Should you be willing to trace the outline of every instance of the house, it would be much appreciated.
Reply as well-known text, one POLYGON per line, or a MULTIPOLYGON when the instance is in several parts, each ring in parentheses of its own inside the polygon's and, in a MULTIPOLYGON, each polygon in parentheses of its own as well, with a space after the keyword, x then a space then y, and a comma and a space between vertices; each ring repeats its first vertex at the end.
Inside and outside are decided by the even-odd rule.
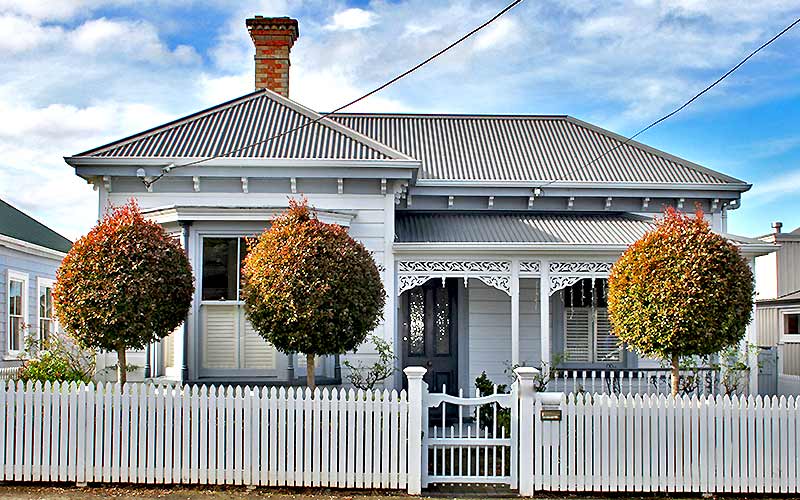
POLYGON ((0 333, 1 367, 19 366, 18 356, 25 347, 25 335, 32 335, 39 339, 44 339, 55 330, 56 322, 53 312, 52 289, 58 267, 72 244, 69 240, 6 202, 0 199, 0 333))
POLYGON ((771 233, 757 238, 761 241, 781 246, 776 252, 756 258, 756 280, 757 286, 755 315, 758 333, 756 345, 765 349, 775 349, 777 357, 776 366, 769 366, 767 372, 772 375, 772 385, 777 394, 800 394, 800 227, 789 233, 782 232, 782 222, 773 222, 771 233))
MULTIPOLYGON (((277 353, 254 332, 245 318, 238 288, 244 237, 259 233, 286 207, 288 198, 306 196, 321 220, 342 225, 371 251, 382 270, 388 296, 383 321, 375 333, 394 343, 400 366, 426 365, 432 389, 466 387, 484 370, 493 381, 506 382, 504 366, 552 364, 583 370, 623 370, 655 365, 619 348, 610 333, 605 304, 606 280, 611 265, 628 246, 652 227, 652 221, 667 205, 688 210, 700 205, 715 230, 726 235, 727 219, 751 185, 569 116, 340 113, 327 118, 289 98, 290 51, 299 34, 296 19, 254 17, 245 22, 256 49, 254 92, 174 121, 65 159, 78 175, 97 186, 100 207, 135 197, 146 214, 184 242, 196 275, 196 297, 184 327, 152 349, 152 374, 182 381, 227 381, 292 382, 304 373, 303 360, 277 353)), ((728 235, 749 260, 774 248, 770 243, 728 235)), ((336 382, 340 363, 334 356, 319 363, 319 374, 336 382)), ((347 357, 367 362, 375 353, 368 344, 347 357)))

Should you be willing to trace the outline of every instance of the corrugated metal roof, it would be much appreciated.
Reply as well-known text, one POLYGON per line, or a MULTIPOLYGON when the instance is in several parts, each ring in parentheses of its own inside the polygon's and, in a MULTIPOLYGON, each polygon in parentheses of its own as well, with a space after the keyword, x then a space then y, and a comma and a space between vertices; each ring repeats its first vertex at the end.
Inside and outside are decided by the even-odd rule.
POLYGON ((629 245, 654 228, 652 221, 642 217, 619 214, 590 214, 506 213, 484 214, 473 213, 463 214, 398 212, 396 220, 396 243, 556 243, 579 244, 612 244, 629 245))
POLYGON ((568 116, 497 116, 463 115, 365 114, 337 114, 330 118, 423 162, 420 179, 490 181, 551 181, 713 184, 739 183, 743 182, 633 141, 618 148, 586 167, 581 166, 623 142, 626 138, 568 116))
POLYGON ((250 158, 369 160, 373 159, 406 158, 390 149, 336 123, 325 119, 297 131, 252 147, 247 146, 292 129, 320 117, 316 113, 276 94, 265 90, 261 90, 113 143, 75 156, 82 157, 133 158, 194 158, 214 156, 233 150, 246 148, 225 157, 250 158))
POLYGON ((14 207, 0 199, 0 234, 23 241, 65 253, 69 251, 72 245, 71 241, 14 207))

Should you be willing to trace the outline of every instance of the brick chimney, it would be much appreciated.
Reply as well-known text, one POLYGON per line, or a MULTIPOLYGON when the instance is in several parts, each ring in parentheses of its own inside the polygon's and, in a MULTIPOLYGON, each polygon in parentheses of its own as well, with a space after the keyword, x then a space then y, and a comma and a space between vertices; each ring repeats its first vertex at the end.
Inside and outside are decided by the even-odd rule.
POLYGON ((286 97, 289 95, 289 80, 290 50, 299 35, 298 21, 287 17, 268 17, 257 16, 246 20, 246 26, 256 49, 255 58, 255 89, 267 88, 286 97))

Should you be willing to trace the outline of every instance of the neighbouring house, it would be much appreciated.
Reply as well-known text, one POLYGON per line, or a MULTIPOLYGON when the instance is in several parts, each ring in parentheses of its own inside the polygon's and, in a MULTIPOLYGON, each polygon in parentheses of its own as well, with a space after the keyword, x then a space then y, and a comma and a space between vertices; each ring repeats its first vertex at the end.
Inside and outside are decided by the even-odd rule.
POLYGON ((772 224, 773 232, 757 238, 761 241, 781 246, 776 252, 756 258, 757 291, 756 296, 757 345, 764 349, 775 350, 775 366, 767 366, 765 371, 769 376, 774 392, 780 394, 800 394, 800 227, 788 233, 782 232, 782 222, 776 222, 772 224))
MULTIPOLYGON (((714 229, 735 243, 749 261, 774 249, 774 244, 726 234, 727 219, 750 184, 568 116, 343 113, 325 117, 289 98, 289 53, 299 34, 296 19, 254 17, 245 22, 255 46, 255 92, 109 144, 66 158, 77 174, 97 186, 100 208, 135 197, 147 216, 181 239, 190 257, 196 277, 196 297, 185 325, 141 357, 154 376, 183 381, 236 381, 291 384, 305 373, 302 357, 280 355, 254 332, 245 318, 240 294, 240 262, 246 250, 243 238, 260 233, 287 205, 288 198, 306 196, 323 221, 342 225, 371 251, 382 270, 388 297, 383 322, 375 332, 394 344, 400 366, 423 365, 433 390, 467 388, 484 371, 495 382, 507 382, 504 366, 554 364, 570 369, 624 372, 658 365, 620 348, 609 330, 605 301, 608 270, 625 248, 653 227, 652 221, 667 205, 690 211, 700 205, 714 229)), ((330 356, 319 363, 319 376, 339 382, 339 358, 330 356)), ((347 358, 369 362, 375 351, 367 344, 347 358)), ((755 322, 747 336, 756 339, 755 322)), ((403 384, 399 372, 392 385, 403 384)))
POLYGON ((42 340, 55 331, 57 323, 53 312, 52 289, 58 267, 71 246, 71 241, 4 201, 0 199, 0 323, 2 359, 0 367, 19 366, 18 356, 25 347, 25 335, 31 335, 42 340))

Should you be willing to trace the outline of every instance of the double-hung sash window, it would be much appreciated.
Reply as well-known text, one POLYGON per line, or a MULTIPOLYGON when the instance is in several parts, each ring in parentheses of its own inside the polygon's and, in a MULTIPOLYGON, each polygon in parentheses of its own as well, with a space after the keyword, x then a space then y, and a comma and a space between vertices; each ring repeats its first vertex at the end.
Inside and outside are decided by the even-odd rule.
POLYGON ((48 279, 38 278, 38 332, 40 341, 45 341, 56 331, 56 323, 54 315, 52 291, 54 282, 48 279))
POLYGON ((27 313, 26 315, 27 301, 28 277, 26 274, 9 270, 7 278, 7 324, 6 341, 7 351, 13 354, 18 352, 24 348, 24 333, 26 326, 27 313))
POLYGON ((564 352, 566 356, 566 362, 587 363, 616 363, 622 361, 622 351, 617 337, 612 334, 605 297, 605 280, 596 280, 584 279, 564 291, 565 306, 564 317, 564 352))

